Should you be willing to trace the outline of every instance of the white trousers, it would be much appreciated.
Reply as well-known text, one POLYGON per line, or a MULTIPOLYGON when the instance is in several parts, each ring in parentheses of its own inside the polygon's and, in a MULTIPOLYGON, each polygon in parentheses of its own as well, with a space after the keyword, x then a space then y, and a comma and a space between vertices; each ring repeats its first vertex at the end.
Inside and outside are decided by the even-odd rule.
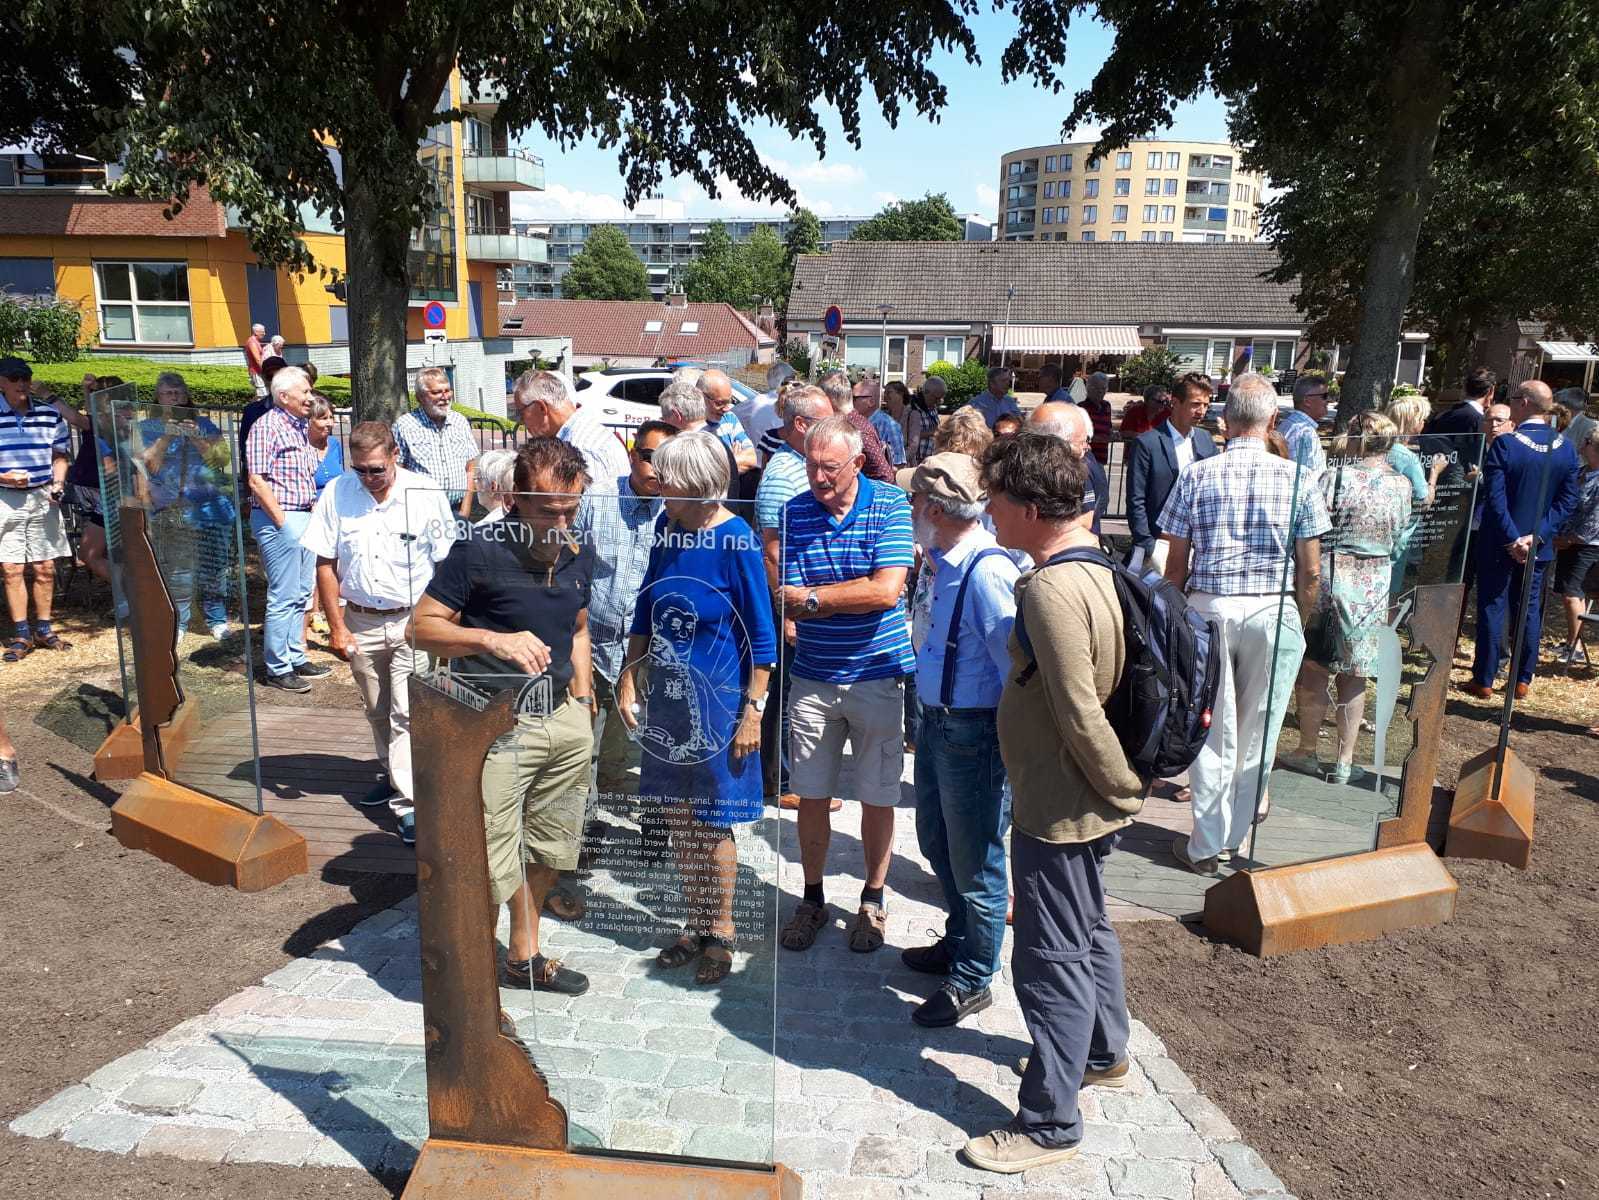
POLYGON ((394 793, 388 805, 397 817, 413 812, 414 798, 409 722, 408 681, 416 665, 413 648, 406 638, 410 610, 384 616, 369 614, 345 607, 345 621, 356 647, 351 660, 352 672, 371 727, 377 758, 388 776, 394 793))
POLYGON ((1209 734, 1189 773, 1194 826, 1188 849, 1195 860, 1213 857, 1222 849, 1237 851, 1248 835, 1276 753, 1277 739, 1304 652, 1304 636, 1293 595, 1224 597, 1197 592, 1188 598, 1196 611, 1215 620, 1220 628, 1221 676, 1209 734))

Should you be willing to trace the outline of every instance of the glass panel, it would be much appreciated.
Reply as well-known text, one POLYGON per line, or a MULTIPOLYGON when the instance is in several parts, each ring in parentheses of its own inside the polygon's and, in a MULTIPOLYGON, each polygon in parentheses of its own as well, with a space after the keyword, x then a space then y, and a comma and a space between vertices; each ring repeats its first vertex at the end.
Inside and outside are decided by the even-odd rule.
POLYGON ((141 262, 131 264, 136 298, 140 300, 157 301, 183 301, 188 299, 188 292, 185 265, 178 263, 148 263, 141 262))
MULTIPOLYGON (((437 569, 430 590, 468 629, 449 660, 422 659, 426 682, 478 707, 514 691, 517 726, 492 746, 482 774, 495 916, 512 965, 530 954, 534 929, 543 963, 559 962, 558 989, 531 987, 506 966, 501 1002, 569 1117, 572 1148, 680 1154, 758 1164, 772 1162, 775 1123, 774 992, 779 823, 760 745, 762 718, 744 704, 745 695, 779 695, 775 613, 751 503, 594 493, 581 498, 555 490, 510 496, 510 514, 472 528, 437 569), (536 636, 549 655, 514 663, 510 637, 486 646, 476 629, 536 636), (732 960, 725 979, 696 982, 717 958, 732 960), (688 930, 693 949, 659 960, 688 930), (700 940, 703 933, 727 939, 731 950, 700 940), (572 697, 595 696, 593 712, 572 697)), ((418 628, 419 652, 444 648, 426 619, 418 628)), ((413 489, 408 504, 429 502, 413 489)))
POLYGON ((132 296, 127 263, 100 263, 96 267, 100 282, 101 296, 103 300, 131 300, 132 296))
POLYGON ((100 335, 102 339, 113 341, 135 341, 135 329, 133 315, 133 307, 128 305, 103 304, 100 310, 100 335))
MULTIPOLYGON (((134 675, 160 688, 168 661, 175 661, 178 705, 166 720, 165 767, 172 780, 254 812, 262 811, 258 766, 257 731, 239 503, 234 413, 140 403, 133 384, 96 394, 91 405, 97 430, 110 441, 117 478, 103 481, 109 555, 115 580, 127 608, 128 656, 134 675), (129 541, 142 523, 159 579, 156 591, 141 583, 140 562, 147 562, 142 545, 129 541)), ((302 721, 278 704, 272 720, 283 727, 288 745, 299 745, 302 721)), ((131 690, 127 698, 129 711, 139 704, 131 690)))
POLYGON ((192 340, 189 309, 183 307, 162 305, 151 306, 142 304, 138 306, 138 325, 141 342, 167 342, 186 343, 192 340))

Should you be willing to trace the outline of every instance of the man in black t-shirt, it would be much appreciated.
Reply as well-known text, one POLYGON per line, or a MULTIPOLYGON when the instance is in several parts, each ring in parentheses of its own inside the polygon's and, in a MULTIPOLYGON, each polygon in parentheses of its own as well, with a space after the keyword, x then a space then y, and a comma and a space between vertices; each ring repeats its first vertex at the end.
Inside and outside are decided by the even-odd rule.
POLYGON ((520 449, 514 469, 518 494, 504 519, 473 527, 438 566, 412 618, 415 647, 452 662, 450 673, 478 690, 518 689, 516 727, 493 744, 483 764, 482 785, 493 905, 510 902, 511 929, 504 980, 507 985, 577 995, 587 990, 588 978, 539 952, 539 913, 560 872, 577 867, 592 745, 593 695, 587 610, 594 567, 594 549, 572 537, 571 527, 589 479, 579 450, 554 438, 535 438, 520 449))

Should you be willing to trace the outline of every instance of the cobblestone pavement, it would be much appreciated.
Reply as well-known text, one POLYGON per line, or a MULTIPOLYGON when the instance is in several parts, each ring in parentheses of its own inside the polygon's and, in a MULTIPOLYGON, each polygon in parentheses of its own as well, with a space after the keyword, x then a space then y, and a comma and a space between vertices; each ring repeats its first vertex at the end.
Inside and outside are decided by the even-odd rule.
MULTIPOLYGON (((1021 1176, 997 1176, 962 1166, 955 1153, 967 1137, 1001 1125, 1012 1113, 1017 1079, 1012 1065, 1028 1044, 1008 977, 996 984, 994 1006, 961 1028, 928 1031, 908 1019, 931 982, 902 968, 897 949, 922 942, 940 922, 936 882, 917 851, 911 813, 901 808, 889 892, 888 945, 873 955, 848 951, 844 927, 860 885, 859 811, 850 803, 836 816, 827 891, 839 916, 807 954, 776 951, 777 1012, 763 996, 772 952, 741 953, 726 996, 663 980, 649 971, 649 948, 577 926, 550 929, 547 945, 591 973, 592 989, 574 1001, 502 991, 502 1000, 572 1114, 574 1142, 747 1160, 774 1156, 804 1175, 807 1197, 861 1200, 990 1200, 1005 1196, 1195 1200, 1284 1196, 1285 1188, 1220 1109, 1199 1093, 1153 1032, 1135 1020, 1127 1088, 1084 1092, 1085 1143, 1076 1160, 1021 1176)), ((13 1133, 58 1138, 90 1149, 201 1160, 402 1169, 413 1161, 427 1129, 414 897, 103 1068, 11 1123, 13 1133)), ((782 889, 775 917, 786 918, 800 884, 792 818, 782 821, 782 889)))

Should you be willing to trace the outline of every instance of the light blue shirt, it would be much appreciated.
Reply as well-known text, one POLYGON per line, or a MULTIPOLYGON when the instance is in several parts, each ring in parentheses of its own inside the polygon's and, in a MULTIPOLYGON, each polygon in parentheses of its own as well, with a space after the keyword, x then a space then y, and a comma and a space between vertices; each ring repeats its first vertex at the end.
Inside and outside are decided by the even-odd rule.
POLYGON ((801 493, 810 490, 804 457, 785 442, 770 457, 762 474, 755 500, 756 518, 759 532, 780 531, 783 524, 783 510, 788 501, 801 493))
MULTIPOLYGON (((1011 557, 1004 553, 989 555, 974 567, 964 600, 960 626, 956 633, 956 661, 950 708, 997 708, 1010 662, 1007 646, 1015 616, 1014 587, 1021 571, 1011 557)), ((979 525, 948 550, 931 549, 926 561, 935 568, 928 633, 916 655, 918 700, 927 705, 939 705, 949 628, 959 587, 973 555, 997 544, 994 535, 979 525)))
POLYGON ((1279 417, 1277 431, 1283 438, 1291 459, 1310 473, 1309 483, 1315 483, 1326 466, 1325 452, 1322 447, 1317 423, 1306 414, 1295 409, 1286 412, 1279 417))
POLYGON ((660 497, 639 497, 633 492, 629 476, 622 476, 613 482, 614 495, 596 492, 579 520, 579 532, 591 540, 596 553, 588 607, 592 660, 595 671, 609 683, 617 682, 636 598, 644 579, 655 540, 654 531, 663 506, 660 497))
POLYGON ((898 422, 880 408, 872 412, 869 420, 881 439, 887 458, 892 466, 903 466, 906 462, 906 453, 903 432, 898 422))
POLYGON ((1007 413, 1021 417, 1017 400, 1012 394, 996 399, 991 392, 986 389, 970 401, 971 406, 977 409, 991 430, 1000 416, 1007 413))

